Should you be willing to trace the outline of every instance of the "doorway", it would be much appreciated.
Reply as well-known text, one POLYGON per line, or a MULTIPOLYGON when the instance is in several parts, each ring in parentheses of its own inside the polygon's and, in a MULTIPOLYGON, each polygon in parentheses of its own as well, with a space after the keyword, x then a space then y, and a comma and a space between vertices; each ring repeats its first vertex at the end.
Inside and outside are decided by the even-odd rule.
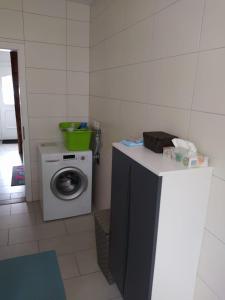
POLYGON ((32 202, 31 172, 30 167, 29 135, 27 103, 26 95, 25 64, 25 52, 23 44, 0 41, 0 125, 0 205, 25 201, 32 202))
POLYGON ((9 49, 1 49, 0 52, 0 205, 13 203, 24 202, 25 200, 25 179, 23 159, 22 139, 21 116, 20 109, 19 90, 18 59, 17 52, 9 49))

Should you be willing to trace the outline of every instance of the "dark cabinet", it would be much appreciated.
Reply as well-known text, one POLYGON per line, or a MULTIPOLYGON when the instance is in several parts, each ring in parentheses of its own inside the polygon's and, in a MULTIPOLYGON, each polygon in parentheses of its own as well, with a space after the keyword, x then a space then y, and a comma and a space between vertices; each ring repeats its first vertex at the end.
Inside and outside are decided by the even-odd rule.
POLYGON ((151 299, 151 289, 152 285, 157 233, 157 228, 160 202, 161 180, 160 178, 116 149, 113 150, 112 187, 111 216, 111 240, 110 244, 111 258, 111 270, 114 278, 125 300, 147 300, 151 299))
POLYGON ((133 161, 131 169, 130 192, 130 207, 129 230, 129 247, 127 259, 127 267, 125 287, 124 294, 124 298, 128 300, 146 299, 151 299, 151 291, 153 275, 155 253, 157 232, 160 198, 160 185, 161 181, 160 178, 148 170, 133 161))
POLYGON ((131 160, 127 156, 123 154, 119 151, 115 149, 113 152, 112 183, 112 199, 111 208, 111 230, 110 253, 111 258, 110 263, 111 271, 121 293, 123 294, 125 277, 127 260, 127 247, 128 239, 127 241, 128 231, 129 208, 130 202, 129 203, 130 169, 130 164, 131 160))

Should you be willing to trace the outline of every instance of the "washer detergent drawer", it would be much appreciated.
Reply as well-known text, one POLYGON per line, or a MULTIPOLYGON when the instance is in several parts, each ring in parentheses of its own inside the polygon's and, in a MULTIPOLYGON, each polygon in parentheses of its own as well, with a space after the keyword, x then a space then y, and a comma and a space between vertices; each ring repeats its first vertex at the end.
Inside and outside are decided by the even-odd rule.
POLYGON ((77 198, 87 189, 88 183, 88 179, 86 175, 78 168, 74 167, 66 167, 57 171, 52 177, 50 185, 52 193, 59 199, 60 199, 64 201, 69 201, 73 200, 77 198))

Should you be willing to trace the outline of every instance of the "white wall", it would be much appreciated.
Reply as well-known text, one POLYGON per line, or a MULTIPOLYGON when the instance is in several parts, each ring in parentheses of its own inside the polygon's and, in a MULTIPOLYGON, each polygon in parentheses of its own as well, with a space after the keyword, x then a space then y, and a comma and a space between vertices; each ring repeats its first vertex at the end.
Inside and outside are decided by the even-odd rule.
POLYGON ((61 135, 58 129, 58 123, 65 120, 87 120, 88 116, 89 96, 89 20, 90 10, 89 6, 64 0, 0 0, 0 41, 17 41, 25 44, 25 49, 27 88, 29 123, 32 172, 32 177, 33 199, 39 199, 39 180, 37 172, 37 144, 43 141, 56 141, 61 140, 61 135))
POLYGON ((211 163, 215 168, 210 201, 197 283, 196 294, 196 300, 224 300, 225 290, 224 280, 225 276, 225 163, 224 155, 225 151, 225 140, 224 136, 225 118, 225 0, 95 0, 91 10, 91 40, 90 115, 91 119, 97 119, 102 122, 103 130, 103 144, 101 164, 97 171, 96 200, 99 207, 108 207, 110 203, 111 143, 124 138, 141 136, 143 131, 158 130, 163 130, 194 141, 201 151, 209 155, 211 163))

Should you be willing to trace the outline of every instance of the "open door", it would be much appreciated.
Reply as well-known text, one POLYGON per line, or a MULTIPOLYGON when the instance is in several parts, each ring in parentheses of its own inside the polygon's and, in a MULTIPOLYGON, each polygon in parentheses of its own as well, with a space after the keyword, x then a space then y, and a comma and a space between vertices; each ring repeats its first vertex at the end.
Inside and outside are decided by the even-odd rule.
POLYGON ((16 51, 11 51, 10 54, 11 59, 12 77, 14 92, 15 110, 16 118, 17 130, 19 154, 20 154, 22 161, 23 159, 23 139, 22 134, 21 115, 20 105, 19 86, 19 81, 18 62, 18 56, 16 51))

